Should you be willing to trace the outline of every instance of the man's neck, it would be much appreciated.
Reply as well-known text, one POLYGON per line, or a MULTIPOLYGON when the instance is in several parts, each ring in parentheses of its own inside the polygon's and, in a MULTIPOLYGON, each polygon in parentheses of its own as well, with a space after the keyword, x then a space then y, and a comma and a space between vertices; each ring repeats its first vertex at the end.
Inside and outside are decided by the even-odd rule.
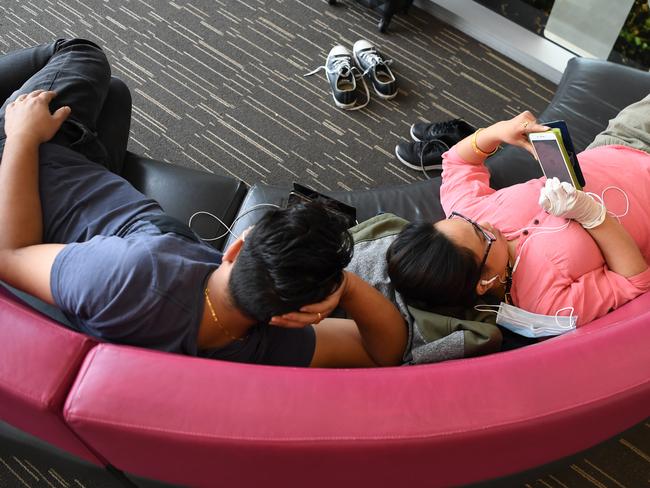
POLYGON ((238 309, 231 304, 228 287, 229 274, 225 273, 218 268, 208 279, 207 288, 209 292, 209 299, 214 311, 214 317, 206 300, 204 297, 204 307, 197 340, 199 349, 209 349, 222 347, 244 337, 255 322, 241 313, 238 309))

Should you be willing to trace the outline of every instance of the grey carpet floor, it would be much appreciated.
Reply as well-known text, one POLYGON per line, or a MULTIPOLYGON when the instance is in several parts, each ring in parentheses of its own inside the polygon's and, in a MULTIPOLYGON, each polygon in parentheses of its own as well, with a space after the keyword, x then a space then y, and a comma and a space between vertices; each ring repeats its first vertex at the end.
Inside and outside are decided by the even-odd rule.
MULTIPOLYGON (((461 117, 480 127, 529 109, 539 114, 551 99, 556 86, 414 7, 408 16, 395 16, 387 36, 376 31, 377 14, 349 0, 341 0, 338 7, 330 7, 326 0, 118 0, 3 0, 0 4, 0 53, 49 41, 59 37, 87 37, 103 46, 112 64, 114 73, 130 86, 134 103, 129 150, 163 161, 240 178, 249 184, 260 182, 279 184, 300 181, 321 190, 358 189, 410 182, 426 177, 401 165, 393 155, 394 145, 409 138, 409 126, 415 121, 438 121, 461 117), (389 58, 401 86, 397 99, 385 102, 374 96, 365 109, 350 113, 335 108, 323 73, 306 78, 301 75, 322 64, 333 44, 351 45, 361 37, 370 40, 389 58)), ((593 450, 540 471, 493 485, 531 487, 638 487, 650 484, 650 427, 647 422, 593 450)), ((112 478, 41 449, 26 446, 24 440, 0 436, 0 487, 120 486, 112 478)))
POLYGON ((377 14, 349 0, 331 8, 324 0, 289 0, 269 2, 246 0, 177 2, 146 0, 117 1, 83 0, 4 0, 0 5, 0 51, 4 52, 61 37, 80 36, 95 40, 105 48, 116 75, 128 84, 135 99, 130 150, 161 160, 235 176, 247 182, 284 183, 299 180, 317 189, 357 189, 413 181, 423 176, 399 164, 393 154, 395 143, 408 138, 412 122, 462 117, 479 127, 528 109, 538 113, 549 103, 555 85, 538 77, 454 29, 413 7, 411 15, 394 17, 389 35, 381 35, 376 28, 377 14), (302 75, 323 63, 331 47, 338 43, 350 48, 361 37, 369 40, 394 61, 392 67, 401 84, 398 98, 385 102, 374 96, 365 110, 346 112, 335 107, 323 72, 305 79, 302 75))

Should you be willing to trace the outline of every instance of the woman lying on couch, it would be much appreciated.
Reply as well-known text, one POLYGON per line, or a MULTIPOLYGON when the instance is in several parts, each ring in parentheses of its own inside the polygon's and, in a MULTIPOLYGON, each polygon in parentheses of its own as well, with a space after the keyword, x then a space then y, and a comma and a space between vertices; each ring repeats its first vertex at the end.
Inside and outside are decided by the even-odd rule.
POLYGON ((517 145, 533 153, 527 134, 546 130, 529 111, 508 120, 497 123, 464 139, 444 155, 441 192, 441 204, 448 218, 435 223, 411 223, 394 241, 387 254, 388 270, 392 283, 408 303, 427 309, 451 304, 473 307, 480 296, 489 294, 527 311, 550 316, 574 314, 579 326, 598 318, 650 289, 650 226, 650 117, 649 97, 622 111, 578 158, 586 180, 585 192, 541 178, 499 190, 492 189, 489 184, 490 175, 483 161, 503 143, 517 145), (586 191, 598 195, 604 204, 588 195, 586 191))

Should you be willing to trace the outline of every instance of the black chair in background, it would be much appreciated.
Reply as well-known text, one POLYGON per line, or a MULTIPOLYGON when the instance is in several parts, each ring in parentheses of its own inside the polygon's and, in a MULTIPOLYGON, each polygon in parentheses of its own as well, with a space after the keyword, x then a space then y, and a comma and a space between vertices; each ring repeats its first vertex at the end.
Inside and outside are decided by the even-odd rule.
MULTIPOLYGON (((406 13, 413 2, 413 0, 356 0, 364 5, 371 8, 379 8, 384 12, 378 24, 378 28, 381 33, 386 32, 391 19, 395 13, 401 12, 406 13)), ((329 5, 337 5, 337 0, 329 0, 329 5)))

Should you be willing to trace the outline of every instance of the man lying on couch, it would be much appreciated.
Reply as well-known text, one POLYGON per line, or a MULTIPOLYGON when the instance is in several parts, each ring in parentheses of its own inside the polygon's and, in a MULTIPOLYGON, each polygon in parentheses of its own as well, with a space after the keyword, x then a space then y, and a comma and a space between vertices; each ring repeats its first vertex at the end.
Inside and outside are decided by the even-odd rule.
MULTIPOLYGON (((2 153, 0 173, 0 279, 48 303, 56 305, 80 331, 103 340, 186 354, 244 362, 307 366, 372 366, 400 364, 406 341, 406 327, 398 311, 386 298, 353 274, 342 270, 350 261, 352 244, 343 219, 317 202, 270 212, 248 233, 235 242, 222 254, 200 241, 188 227, 166 215, 155 201, 147 198, 111 170, 118 164, 96 135, 97 120, 107 94, 111 71, 103 51, 90 41, 63 40, 0 57, 0 73, 30 72, 25 83, 6 100, 0 111, 0 149, 2 153), (328 319, 320 323, 337 306, 343 307, 354 320, 328 319), (272 318, 295 310, 292 315, 272 319, 278 326, 268 325, 272 318), (316 325, 301 326, 307 320, 316 325)), ((119 121, 128 128, 129 120, 119 121)))

